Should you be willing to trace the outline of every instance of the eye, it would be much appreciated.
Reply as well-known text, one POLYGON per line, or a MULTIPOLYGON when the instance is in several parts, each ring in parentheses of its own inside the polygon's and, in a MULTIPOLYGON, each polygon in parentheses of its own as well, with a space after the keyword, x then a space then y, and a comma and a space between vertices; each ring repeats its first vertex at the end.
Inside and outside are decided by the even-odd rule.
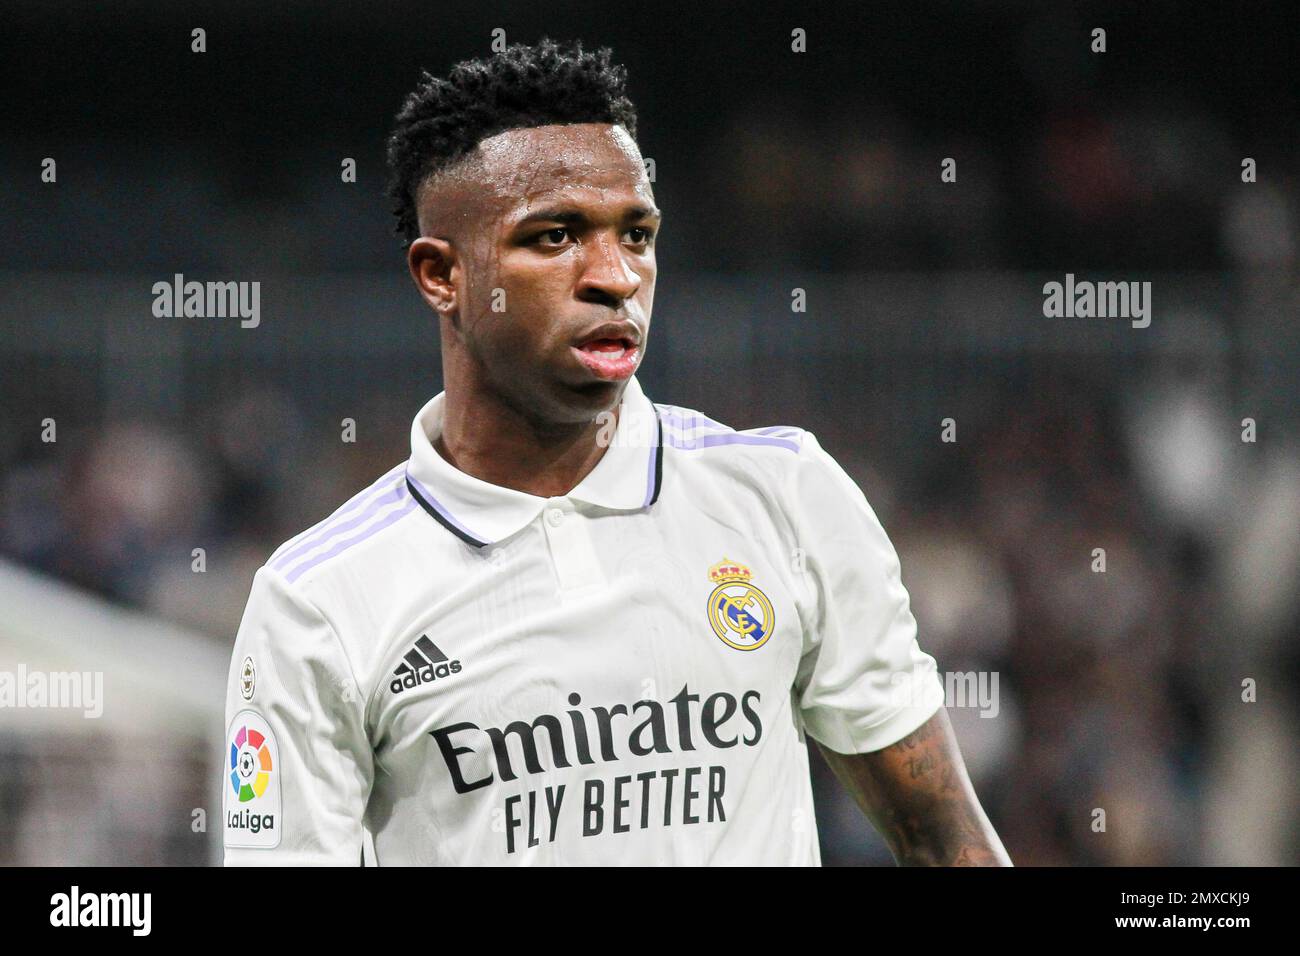
POLYGON ((639 245, 647 243, 654 235, 653 230, 645 227, 632 227, 629 231, 629 235, 639 233, 641 238, 633 238, 633 244, 639 245))
POLYGON ((563 226, 556 226, 556 229, 547 229, 545 233, 537 233, 529 242, 536 246, 544 246, 548 248, 557 248, 563 245, 569 234, 569 230, 563 226))

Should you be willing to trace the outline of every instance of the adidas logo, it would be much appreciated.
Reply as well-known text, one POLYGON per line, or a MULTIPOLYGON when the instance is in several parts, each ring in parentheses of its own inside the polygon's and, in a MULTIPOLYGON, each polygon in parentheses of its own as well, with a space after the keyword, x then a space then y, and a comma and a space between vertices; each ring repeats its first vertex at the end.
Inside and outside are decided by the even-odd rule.
POLYGON ((415 642, 413 647, 404 655, 404 662, 394 670, 394 677, 390 684, 390 690, 395 694, 460 672, 462 668, 459 660, 448 660, 447 656, 425 635, 421 635, 415 642))

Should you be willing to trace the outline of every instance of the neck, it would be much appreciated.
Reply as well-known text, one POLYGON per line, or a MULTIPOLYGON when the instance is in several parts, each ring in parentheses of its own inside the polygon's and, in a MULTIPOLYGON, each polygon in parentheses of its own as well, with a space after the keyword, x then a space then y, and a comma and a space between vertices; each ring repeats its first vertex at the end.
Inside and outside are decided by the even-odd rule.
MULTIPOLYGON (((545 498, 565 496, 589 474, 608 449, 596 441, 603 424, 599 418, 590 422, 556 424, 539 422, 501 400, 497 395, 448 390, 445 394, 441 434, 433 442, 436 451, 458 470, 492 484, 545 498)), ((614 406, 613 413, 617 422, 621 405, 614 406)))

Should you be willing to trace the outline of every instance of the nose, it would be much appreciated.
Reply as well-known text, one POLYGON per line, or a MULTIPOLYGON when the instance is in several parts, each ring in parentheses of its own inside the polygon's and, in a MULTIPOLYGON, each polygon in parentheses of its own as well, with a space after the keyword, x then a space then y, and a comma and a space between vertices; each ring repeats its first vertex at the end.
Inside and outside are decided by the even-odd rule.
POLYGON ((597 236, 589 243, 583 271, 578 283, 577 294, 581 300, 618 307, 637 292, 641 283, 641 276, 630 267, 623 254, 621 245, 616 237, 603 234, 597 236))

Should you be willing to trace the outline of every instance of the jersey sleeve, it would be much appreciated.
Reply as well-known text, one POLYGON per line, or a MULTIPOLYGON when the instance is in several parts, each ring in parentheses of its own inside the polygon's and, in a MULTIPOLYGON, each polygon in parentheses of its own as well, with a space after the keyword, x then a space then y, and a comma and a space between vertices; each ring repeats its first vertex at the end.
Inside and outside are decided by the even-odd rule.
POLYGON ((833 751, 849 754, 875 751, 893 744, 925 723, 945 701, 934 658, 920 649, 896 551, 860 488, 809 432, 804 433, 795 470, 786 488, 805 579, 804 639, 793 693, 805 730, 833 751))
POLYGON ((223 822, 226 865, 360 865, 364 814, 373 778, 373 758, 364 719, 364 699, 337 634, 320 610, 291 586, 279 573, 264 567, 257 572, 234 647, 226 697, 227 736, 223 756, 223 822))

